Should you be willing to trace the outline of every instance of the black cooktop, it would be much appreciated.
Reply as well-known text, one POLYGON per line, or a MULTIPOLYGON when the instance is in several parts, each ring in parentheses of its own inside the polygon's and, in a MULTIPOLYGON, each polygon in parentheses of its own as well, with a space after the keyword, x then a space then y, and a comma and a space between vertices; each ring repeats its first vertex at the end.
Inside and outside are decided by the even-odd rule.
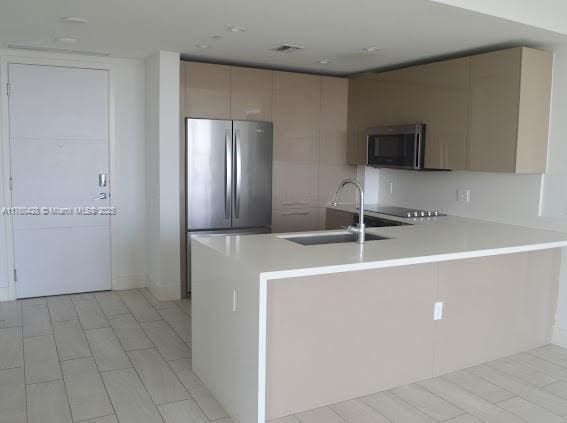
POLYGON ((367 211, 388 215, 405 218, 413 218, 430 217, 447 216, 434 210, 427 210, 407 208, 402 207, 390 206, 368 205, 363 208, 367 211))

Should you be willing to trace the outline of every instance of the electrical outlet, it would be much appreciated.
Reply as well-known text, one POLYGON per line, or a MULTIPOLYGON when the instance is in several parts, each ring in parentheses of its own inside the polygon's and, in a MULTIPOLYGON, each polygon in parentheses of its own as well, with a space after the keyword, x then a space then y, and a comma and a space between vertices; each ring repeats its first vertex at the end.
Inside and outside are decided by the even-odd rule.
POLYGON ((392 194, 393 194, 394 190, 394 185, 392 181, 390 181, 389 186, 389 193, 392 194))
POLYGON ((469 203, 470 201, 470 197, 471 193, 470 189, 466 189, 460 188, 457 191, 457 200, 458 202, 469 203))
POLYGON ((443 318, 443 302, 436 302, 434 305, 434 309, 433 320, 442 320, 443 318))
POLYGON ((235 312, 237 311, 237 293, 235 288, 233 291, 233 298, 232 311, 235 312))

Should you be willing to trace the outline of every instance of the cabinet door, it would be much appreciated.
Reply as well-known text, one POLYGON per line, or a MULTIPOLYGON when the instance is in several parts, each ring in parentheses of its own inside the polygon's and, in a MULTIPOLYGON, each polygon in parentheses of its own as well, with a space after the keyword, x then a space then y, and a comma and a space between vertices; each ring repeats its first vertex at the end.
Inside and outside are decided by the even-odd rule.
POLYGON ((339 229, 343 229, 351 225, 355 224, 355 217, 353 213, 336 209, 328 208, 326 209, 325 224, 325 229, 332 230, 339 229))
POLYGON ((321 77, 312 75, 283 72, 274 72, 273 105, 272 109, 274 126, 273 209, 304 207, 316 207, 318 191, 319 130, 321 91, 321 77))
MULTIPOLYGON (((348 81, 344 78, 330 77, 322 77, 321 102, 320 133, 319 151, 318 200, 319 207, 326 207, 333 197, 340 182, 346 178, 352 178, 356 176, 356 167, 346 164, 347 136, 348 81)), ((342 193, 341 202, 346 203, 353 203, 355 199, 355 192, 350 185, 348 191, 342 193)))
POLYGON ((186 91, 186 110, 189 117, 198 118, 221 119, 230 119, 230 67, 228 66, 193 62, 188 62, 186 69, 187 70, 185 83, 186 91))
POLYGON ((295 232, 318 230, 318 208, 296 208, 298 209, 276 210, 273 211, 272 220, 272 233, 295 232))
POLYGON ((471 57, 469 138, 468 143, 468 170, 495 172, 499 171, 508 172, 515 172, 521 71, 521 47, 473 56, 471 57))
POLYGON ((366 160, 365 143, 365 133, 367 128, 375 125, 375 111, 378 104, 376 90, 377 85, 372 74, 349 78, 348 95, 348 121, 347 144, 347 163, 351 165, 365 164, 366 160))
POLYGON ((236 120, 267 121, 272 121, 272 85, 273 71, 260 69, 237 67, 230 67, 230 107, 231 119, 236 120))
POLYGON ((422 66, 421 78, 426 92, 426 100, 424 110, 423 121, 426 125, 426 152, 425 163, 427 168, 441 169, 464 170, 466 166, 467 127, 469 98, 469 79, 470 57, 434 63, 422 66))

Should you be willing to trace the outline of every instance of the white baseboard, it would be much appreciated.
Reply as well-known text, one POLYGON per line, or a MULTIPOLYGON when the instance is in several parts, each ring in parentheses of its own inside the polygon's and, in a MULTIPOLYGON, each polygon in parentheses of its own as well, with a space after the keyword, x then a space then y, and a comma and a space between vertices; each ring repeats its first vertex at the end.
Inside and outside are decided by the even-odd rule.
POLYGON ((556 345, 566 348, 567 348, 567 329, 560 328, 556 326, 553 329, 552 340, 551 342, 556 345))
POLYGON ((124 276, 113 277, 112 282, 112 290, 123 290, 145 288, 147 285, 148 279, 147 275, 122 275, 124 276))
POLYGON ((156 284, 148 275, 147 282, 147 287, 150 291, 158 300, 163 301, 168 301, 177 300, 181 299, 180 287, 177 285, 164 285, 166 286, 156 284))

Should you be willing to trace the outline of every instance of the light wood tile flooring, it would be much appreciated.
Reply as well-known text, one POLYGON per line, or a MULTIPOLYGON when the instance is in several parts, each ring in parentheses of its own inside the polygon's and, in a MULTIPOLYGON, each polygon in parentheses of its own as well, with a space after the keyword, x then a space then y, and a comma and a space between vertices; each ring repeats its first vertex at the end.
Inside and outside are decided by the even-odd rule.
POLYGON ((567 422, 567 350, 554 345, 548 345, 543 347, 428 380, 332 405, 271 421, 271 423, 381 423, 385 422, 416 423, 438 422, 463 423, 493 422, 498 423, 558 423, 567 422))
MULTIPOLYGON (((159 302, 146 289, 138 290, 72 295, 0 303, 0 423, 233 423, 191 369, 190 301, 159 302)), ((540 348, 432 379, 275 420, 269 423, 403 423, 436 422, 463 423, 488 422, 567 422, 567 350, 553 345, 540 348)))
POLYGON ((93 293, 42 298, 0 303, 0 423, 232 423, 223 409, 191 370, 190 300, 158 302, 147 289, 137 290, 93 293))

